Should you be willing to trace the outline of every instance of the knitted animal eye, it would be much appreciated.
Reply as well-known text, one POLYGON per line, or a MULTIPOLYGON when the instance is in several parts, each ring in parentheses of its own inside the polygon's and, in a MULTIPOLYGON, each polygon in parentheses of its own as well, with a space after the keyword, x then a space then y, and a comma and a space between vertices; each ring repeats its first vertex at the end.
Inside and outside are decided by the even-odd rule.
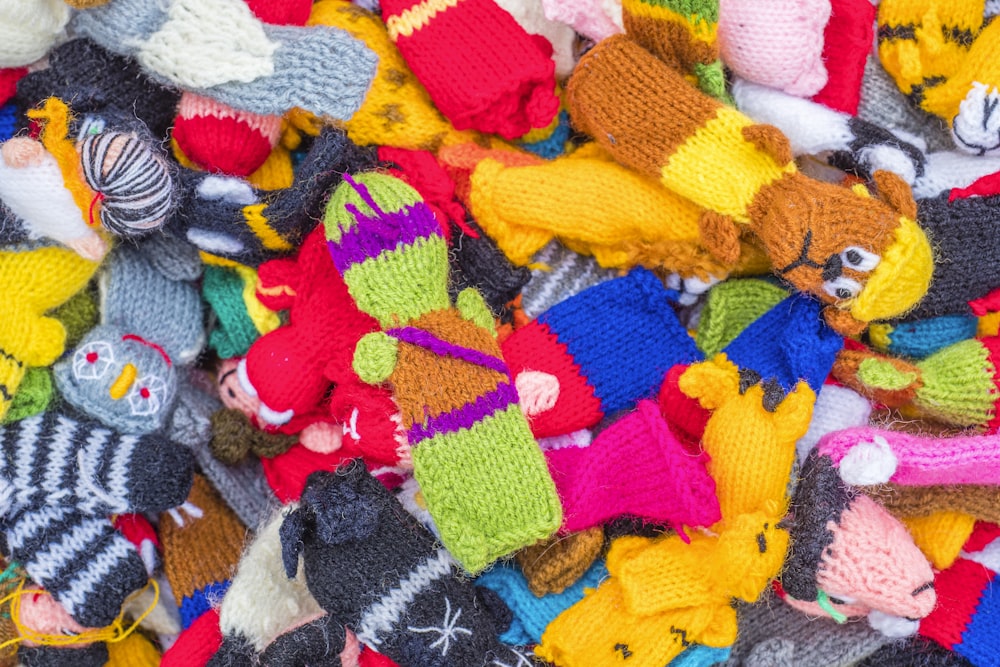
POLYGON ((868 272, 874 269, 879 263, 881 258, 876 254, 865 250, 856 246, 848 246, 839 254, 844 267, 864 272, 868 272))
POLYGON ((143 415, 154 414, 160 410, 167 392, 167 388, 163 379, 156 375, 148 375, 141 378, 134 383, 127 397, 133 415, 143 415))
POLYGON ((107 343, 97 341, 81 347, 74 355, 73 362, 73 374, 79 380, 96 380, 102 378, 114 363, 115 359, 111 346, 107 343))
POLYGON ((855 297, 861 290, 860 284, 853 280, 843 276, 838 277, 838 278, 824 282, 823 287, 824 291, 830 296, 840 300, 845 300, 855 297))

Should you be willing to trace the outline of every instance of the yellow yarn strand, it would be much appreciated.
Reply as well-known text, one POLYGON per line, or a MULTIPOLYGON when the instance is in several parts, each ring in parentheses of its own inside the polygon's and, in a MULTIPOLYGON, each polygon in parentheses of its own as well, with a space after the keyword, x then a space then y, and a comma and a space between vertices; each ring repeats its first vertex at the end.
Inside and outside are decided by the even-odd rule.
POLYGON ((50 595, 47 591, 37 589, 23 590, 26 579, 22 581, 14 592, 0 600, 0 606, 9 603, 11 618, 19 633, 18 637, 0 643, 0 650, 27 641, 40 646, 61 646, 92 643, 97 642, 114 643, 122 641, 134 632, 142 621, 155 609, 159 600, 159 587, 154 579, 150 579, 148 584, 139 593, 143 592, 152 586, 154 593, 153 600, 146 610, 127 627, 124 626, 124 608, 119 614, 117 618, 108 626, 71 635, 38 633, 23 624, 20 619, 20 599, 25 595, 43 594, 50 595))
POLYGON ((68 138, 71 113, 67 105, 59 98, 49 97, 41 109, 32 109, 26 112, 29 118, 43 123, 40 139, 44 147, 55 159, 63 176, 64 185, 71 194, 85 221, 97 218, 91 215, 92 207, 101 205, 95 199, 96 193, 87 186, 81 171, 80 159, 73 142, 68 138))

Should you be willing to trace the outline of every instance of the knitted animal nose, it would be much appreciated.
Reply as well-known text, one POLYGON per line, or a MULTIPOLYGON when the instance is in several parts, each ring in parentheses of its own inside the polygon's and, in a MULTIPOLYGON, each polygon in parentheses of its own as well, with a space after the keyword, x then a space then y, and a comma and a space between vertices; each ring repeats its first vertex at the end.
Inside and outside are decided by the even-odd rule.
POLYGON ((121 372, 109 389, 109 394, 113 400, 118 400, 124 397, 128 392, 135 380, 137 375, 137 368, 132 364, 128 363, 123 368, 121 372))

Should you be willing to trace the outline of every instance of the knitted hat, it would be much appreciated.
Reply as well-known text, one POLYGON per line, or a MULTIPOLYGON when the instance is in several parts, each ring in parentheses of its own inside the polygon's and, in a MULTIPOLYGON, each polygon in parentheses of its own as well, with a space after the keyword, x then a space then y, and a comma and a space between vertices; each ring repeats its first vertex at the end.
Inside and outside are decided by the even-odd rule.
POLYGON ((609 575, 602 561, 597 561, 587 569, 577 581, 563 590, 538 597, 523 574, 509 565, 497 565, 478 577, 475 582, 477 586, 489 588, 498 594, 512 611, 514 618, 510 628, 500 636, 500 640, 509 644, 535 644, 540 642, 545 629, 551 621, 584 597, 586 590, 595 588, 609 575))
POLYGON ((161 511, 183 502, 191 483, 192 459, 187 449, 155 436, 121 436, 96 423, 53 412, 0 427, 0 443, 3 447, 6 484, 14 492, 2 508, 11 558, 23 563, 29 575, 56 597, 80 624, 91 627, 107 626, 118 614, 125 598, 147 582, 147 571, 135 548, 111 526, 107 516, 112 513, 161 511), (33 527, 45 524, 41 533, 33 527), (87 552, 92 558, 80 557, 87 552))
POLYGON ((581 532, 550 538, 517 552, 515 559, 520 568, 528 587, 535 596, 540 597, 550 593, 560 593, 579 580, 595 561, 604 548, 604 531, 602 527, 594 527, 581 532))
POLYGON ((828 77, 821 54, 824 44, 823 33, 831 14, 831 0, 785 0, 763 4, 752 0, 720 0, 718 14, 718 43, 722 59, 733 72, 742 78, 798 96, 806 97, 816 94, 826 85, 828 77))
POLYGON ((216 101, 187 91, 181 97, 171 136, 177 147, 187 159, 206 171, 217 172, 234 176, 247 177, 262 165, 279 140, 282 126, 281 117, 276 115, 267 116, 234 109, 216 101))
POLYGON ((601 432, 587 448, 567 447, 546 452, 549 468, 563 503, 563 530, 572 532, 586 529, 622 515, 627 515, 675 527, 712 525, 721 519, 713 481, 705 470, 705 457, 692 457, 672 434, 655 401, 643 400, 638 403, 636 411, 623 417, 601 432))
MULTIPOLYGON (((782 587, 793 605, 810 613, 826 613, 835 619, 874 612, 904 618, 912 623, 929 614, 934 607, 935 597, 930 566, 914 545, 905 527, 869 498, 853 492, 840 480, 829 458, 813 452, 804 464, 792 504, 791 551, 781 576, 782 587)), ((911 635, 915 626, 906 628, 911 635)))
POLYGON ((359 107, 374 75, 377 57, 360 42, 340 30, 267 25, 255 17, 245 3, 234 0, 217 0, 196 13, 168 14, 167 8, 147 6, 136 0, 117 1, 75 14, 72 25, 76 33, 90 38, 119 55, 132 56, 142 65, 146 74, 155 80, 212 98, 233 107, 261 114, 281 114, 294 107, 340 119, 348 119, 359 107), (233 49, 234 38, 244 47, 233 49))
POLYGON ((502 345, 504 357, 516 378, 523 371, 540 371, 558 378, 558 398, 550 409, 533 416, 531 422, 532 432, 539 437, 558 435, 594 426, 605 416, 634 406, 639 399, 650 397, 656 392, 665 374, 672 366, 697 360, 701 355, 669 305, 676 301, 676 292, 666 289, 655 275, 645 269, 634 269, 629 275, 594 286, 552 307, 530 324, 515 331, 502 345), (593 326, 596 313, 605 325, 598 329, 593 326))
POLYGON ((517 655, 497 642, 498 627, 483 601, 477 599, 476 589, 468 582, 455 576, 455 566, 446 551, 434 547, 434 540, 357 461, 332 472, 314 473, 309 480, 300 507, 287 515, 281 529, 283 557, 287 574, 294 575, 301 555, 309 589, 328 614, 332 628, 342 622, 355 631, 360 640, 401 664, 473 665, 517 655))
POLYGON ((620 162, 662 182, 666 187, 709 210, 702 222, 702 240, 719 258, 732 260, 736 255, 739 223, 747 224, 759 239, 779 274, 801 291, 809 292, 830 306, 825 313, 840 329, 857 331, 863 322, 897 316, 913 306, 925 294, 933 265, 929 242, 914 221, 915 211, 906 185, 882 171, 877 179, 880 193, 891 205, 870 197, 865 189, 849 190, 809 179, 796 171, 786 139, 772 128, 754 125, 748 118, 695 90, 682 76, 627 39, 618 35, 602 42, 582 59, 567 87, 567 103, 577 125, 590 134, 620 162), (711 180, 693 176, 711 172, 711 180), (699 149, 690 148, 696 136, 699 149))
POLYGON ((9 251, 0 252, 0 284, 17 285, 19 289, 9 291, 6 298, 6 314, 0 323, 0 386, 0 419, 6 414, 28 366, 46 366, 54 362, 64 351, 66 330, 59 321, 43 314, 63 303, 85 286, 97 269, 98 264, 84 259, 72 251, 54 247, 45 247, 25 252, 9 251))
POLYGON ((390 36, 415 76, 426 88, 436 107, 460 130, 471 129, 498 134, 506 139, 514 139, 534 128, 546 127, 558 112, 559 102, 555 94, 554 64, 550 58, 551 46, 544 38, 531 36, 506 12, 495 3, 484 0, 463 1, 433 15, 422 16, 413 10, 414 4, 409 0, 383 0, 380 8, 390 36), (454 52, 463 52, 463 59, 454 59, 454 52))
POLYGON ((183 237, 207 253, 254 266, 273 257, 286 254, 294 248, 322 216, 323 206, 329 190, 340 181, 342 174, 371 167, 375 161, 375 151, 356 147, 340 129, 326 128, 317 136, 296 172, 292 186, 267 195, 253 190, 242 180, 182 170, 180 180, 186 196, 169 226, 169 232, 183 237))
POLYGON ((413 189, 393 177, 373 173, 346 179, 330 198, 325 223, 331 255, 359 309, 377 318, 384 331, 362 337, 355 350, 353 367, 362 381, 391 385, 412 454, 414 473, 445 545, 470 573, 478 571, 497 558, 552 534, 561 521, 558 496, 521 409, 511 375, 496 343, 493 318, 479 294, 471 288, 460 293, 452 308, 447 288, 447 249, 436 221, 413 189))
POLYGON ((831 0, 831 14, 824 30, 822 60, 828 75, 826 84, 812 99, 832 109, 857 116, 866 61, 873 42, 876 7, 867 0, 831 0))
POLYGON ((968 484, 1000 484, 994 461, 1000 434, 961 436, 946 438, 925 437, 896 431, 887 431, 864 427, 830 434, 819 443, 819 450, 829 456, 845 481, 854 484, 871 484, 889 482, 901 485, 968 484))
POLYGON ((161 514, 159 522, 165 573, 181 613, 182 627, 186 629, 201 615, 220 602, 229 584, 229 580, 242 553, 246 532, 246 528, 202 475, 195 475, 191 492, 181 509, 161 514))

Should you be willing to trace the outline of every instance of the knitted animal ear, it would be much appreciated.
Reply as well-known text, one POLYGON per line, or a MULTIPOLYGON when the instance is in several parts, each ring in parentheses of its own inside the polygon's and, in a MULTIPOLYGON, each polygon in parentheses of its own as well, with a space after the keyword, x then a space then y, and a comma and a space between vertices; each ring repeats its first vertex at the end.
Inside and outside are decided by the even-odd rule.
POLYGON ((738 395, 740 388, 740 376, 736 366, 723 354, 719 354, 712 360, 692 365, 680 378, 678 382, 682 392, 689 397, 698 399, 703 408, 710 409, 715 409, 719 407, 732 397, 738 395))
POLYGON ((705 248, 725 264, 734 264, 738 261, 740 252, 740 232, 733 219, 715 212, 706 210, 699 219, 700 239, 705 248))
POLYGON ((912 220, 917 219, 917 207, 910 187, 898 174, 885 170, 878 170, 873 175, 878 197, 887 204, 902 215, 912 220))
POLYGON ((334 545, 363 540, 372 535, 377 527, 379 511, 374 498, 364 489, 366 485, 363 477, 368 475, 366 468, 359 462, 353 462, 345 467, 343 474, 313 473, 308 479, 301 500, 301 508, 312 514, 315 520, 315 532, 320 541, 329 545, 334 545))
POLYGON ((794 159, 788 138, 776 126, 765 124, 754 124, 742 128, 743 139, 751 143, 763 152, 773 157, 778 164, 788 164, 794 159))
POLYGON ((303 548, 303 536, 305 532, 304 510, 300 508, 292 511, 286 515, 279 530, 279 534, 281 546, 282 561, 286 575, 290 580, 296 577, 298 570, 299 556, 303 548))

